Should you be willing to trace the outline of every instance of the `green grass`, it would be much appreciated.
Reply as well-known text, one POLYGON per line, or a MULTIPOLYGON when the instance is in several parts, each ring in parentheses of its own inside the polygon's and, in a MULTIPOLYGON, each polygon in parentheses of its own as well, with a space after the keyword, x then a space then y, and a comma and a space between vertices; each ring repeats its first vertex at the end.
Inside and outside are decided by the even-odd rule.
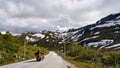
POLYGON ((7 31, 6 34, 1 34, 0 32, 0 56, 3 58, 0 58, 0 65, 3 65, 16 62, 23 61, 23 58, 25 60, 33 58, 35 58, 34 53, 38 50, 39 50, 46 54, 48 53, 48 50, 42 47, 38 46, 28 45, 26 43, 26 55, 24 58, 24 46, 23 41, 24 43, 24 39, 25 38, 21 37, 20 38, 12 36, 12 34, 11 33, 7 31), (18 56, 20 58, 15 58, 14 56, 18 56))
POLYGON ((49 53, 47 52, 49 51, 44 48, 39 46, 39 47, 28 45, 26 47, 26 55, 24 60, 24 54, 23 45, 19 45, 18 47, 18 51, 16 52, 10 51, 8 52, 4 51, 0 51, 2 56, 2 58, 0 58, 0 66, 3 65, 4 65, 17 62, 26 60, 30 59, 35 58, 35 57, 34 53, 38 50, 39 50, 45 54, 49 53), (17 59, 12 56, 16 55, 20 57, 20 59, 17 59))
POLYGON ((93 63, 91 63, 87 62, 89 63, 79 61, 75 61, 72 57, 66 57, 66 60, 75 65, 76 68, 104 68, 106 67, 102 65, 98 63, 99 64, 93 63))
POLYGON ((72 43, 68 45, 70 46, 66 48, 68 48, 66 51, 67 60, 74 64, 79 68, 117 68, 118 67, 119 68, 120 66, 120 51, 108 51, 98 50, 91 48, 87 47, 83 47, 74 43, 75 42, 70 42, 72 43))

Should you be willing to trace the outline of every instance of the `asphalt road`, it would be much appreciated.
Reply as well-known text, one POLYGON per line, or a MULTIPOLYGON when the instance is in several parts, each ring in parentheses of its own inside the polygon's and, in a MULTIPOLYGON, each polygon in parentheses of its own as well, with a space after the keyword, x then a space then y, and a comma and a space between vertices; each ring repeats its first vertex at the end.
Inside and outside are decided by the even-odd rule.
POLYGON ((29 60, 16 63, 6 65, 2 66, 0 66, 0 68, 75 68, 74 65, 73 65, 68 62, 67 62, 64 60, 54 52, 50 51, 52 52, 49 52, 49 54, 45 56, 45 58, 41 61, 36 61, 36 59, 33 59, 29 60))

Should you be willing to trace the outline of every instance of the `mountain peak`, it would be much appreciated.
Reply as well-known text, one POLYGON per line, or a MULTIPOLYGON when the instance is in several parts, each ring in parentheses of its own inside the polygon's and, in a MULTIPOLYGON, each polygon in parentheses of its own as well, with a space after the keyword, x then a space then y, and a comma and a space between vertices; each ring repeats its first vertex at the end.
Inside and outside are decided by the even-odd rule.
POLYGON ((107 50, 111 49, 113 50, 120 49, 120 39, 119 41, 120 37, 120 13, 115 13, 117 14, 111 14, 103 18, 98 21, 97 22, 97 23, 85 26, 86 27, 82 27, 78 29, 71 31, 72 34, 73 32, 73 34, 72 38, 79 44, 85 46, 93 47, 99 49, 109 49, 107 50))
POLYGON ((103 18, 96 22, 98 24, 99 23, 103 23, 103 22, 115 20, 120 19, 120 13, 115 13, 117 14, 111 14, 103 18))

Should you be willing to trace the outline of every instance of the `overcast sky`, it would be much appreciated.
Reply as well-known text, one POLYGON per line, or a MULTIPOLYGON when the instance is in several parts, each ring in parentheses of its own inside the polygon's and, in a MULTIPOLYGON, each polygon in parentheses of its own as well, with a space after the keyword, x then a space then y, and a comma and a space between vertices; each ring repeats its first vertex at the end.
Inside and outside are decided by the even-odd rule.
POLYGON ((104 17, 107 15, 114 13, 119 13, 120 11, 120 0, 0 0, 0 31, 10 31, 16 33, 20 33, 24 32, 31 31, 37 32, 43 30, 64 30, 70 28, 75 28, 82 27, 86 25, 94 23, 103 17, 104 17))

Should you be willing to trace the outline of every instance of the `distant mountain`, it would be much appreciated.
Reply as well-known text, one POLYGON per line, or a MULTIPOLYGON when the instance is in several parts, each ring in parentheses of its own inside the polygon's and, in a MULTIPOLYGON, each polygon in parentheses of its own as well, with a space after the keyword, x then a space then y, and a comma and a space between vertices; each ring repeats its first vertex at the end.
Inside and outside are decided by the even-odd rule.
POLYGON ((87 26, 76 29, 70 29, 70 30, 65 33, 67 33, 72 35, 71 38, 75 40, 77 43, 82 45, 85 46, 93 47, 97 49, 105 49, 112 50, 116 50, 120 49, 120 13, 115 13, 117 14, 111 14, 105 17, 98 21, 94 24, 88 25, 87 26))
POLYGON ((62 43, 63 45, 62 38, 62 34, 61 33, 56 31, 57 32, 54 32, 45 30, 41 32, 30 32, 24 33, 17 37, 23 39, 25 41, 26 41, 27 44, 38 46, 42 46, 48 49, 52 49, 52 50, 56 49, 60 50, 58 49, 62 49, 60 48, 63 47, 62 43))
POLYGON ((24 33, 19 36, 18 37, 26 40, 28 44, 34 45, 43 46, 47 48, 54 49, 54 48, 56 49, 60 49, 62 48, 64 43, 69 43, 70 41, 70 39, 74 39, 76 43, 77 43, 83 46, 94 47, 92 48, 107 50, 119 50, 120 48, 120 13, 116 13, 118 14, 111 14, 101 19, 94 24, 88 25, 87 26, 76 29, 70 29, 67 31, 63 32, 55 31, 57 32, 47 31, 46 30, 41 32, 32 32, 24 33))

